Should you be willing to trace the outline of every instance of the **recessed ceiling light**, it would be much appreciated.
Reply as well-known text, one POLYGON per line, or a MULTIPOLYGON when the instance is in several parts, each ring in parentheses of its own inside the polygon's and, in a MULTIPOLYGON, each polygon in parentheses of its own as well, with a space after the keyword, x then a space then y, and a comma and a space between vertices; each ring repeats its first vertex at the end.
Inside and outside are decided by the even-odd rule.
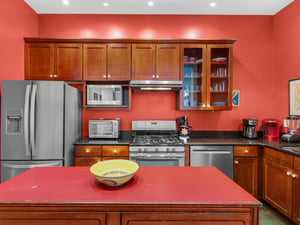
POLYGON ((215 7, 217 5, 216 2, 211 2, 210 5, 211 7, 215 7))
POLYGON ((148 7, 149 5, 150 7, 154 5, 154 2, 153 1, 149 1, 148 3, 148 7))
POLYGON ((65 5, 69 5, 69 1, 68 0, 64 0, 61 2, 65 5))
POLYGON ((107 7, 108 5, 109 7, 109 3, 105 2, 104 1, 103 6, 107 7))

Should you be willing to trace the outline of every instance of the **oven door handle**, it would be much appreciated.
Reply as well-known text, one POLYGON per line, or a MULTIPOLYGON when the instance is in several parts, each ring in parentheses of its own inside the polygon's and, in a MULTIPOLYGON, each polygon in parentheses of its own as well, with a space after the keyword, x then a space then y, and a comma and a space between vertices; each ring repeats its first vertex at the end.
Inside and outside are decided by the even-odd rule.
POLYGON ((173 159, 182 158, 186 155, 182 154, 173 155, 165 154, 154 154, 156 155, 148 154, 142 154, 144 155, 136 154, 131 154, 128 156, 132 159, 173 159))

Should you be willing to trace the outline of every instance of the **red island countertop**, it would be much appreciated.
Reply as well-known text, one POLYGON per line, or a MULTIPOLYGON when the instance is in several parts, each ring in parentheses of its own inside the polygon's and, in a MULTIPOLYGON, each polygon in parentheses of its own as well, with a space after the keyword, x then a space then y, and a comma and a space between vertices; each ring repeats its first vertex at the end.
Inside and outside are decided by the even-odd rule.
POLYGON ((178 204, 198 204, 247 205, 258 206, 262 204, 238 185, 214 167, 141 167, 130 181, 122 186, 116 187, 107 187, 95 180, 94 176, 90 172, 88 167, 51 167, 45 168, 33 168, 1 184, 0 185, 0 200, 2 203, 7 202, 32 202, 83 202, 127 203, 139 203, 144 202, 156 204, 167 204, 171 202, 178 204))

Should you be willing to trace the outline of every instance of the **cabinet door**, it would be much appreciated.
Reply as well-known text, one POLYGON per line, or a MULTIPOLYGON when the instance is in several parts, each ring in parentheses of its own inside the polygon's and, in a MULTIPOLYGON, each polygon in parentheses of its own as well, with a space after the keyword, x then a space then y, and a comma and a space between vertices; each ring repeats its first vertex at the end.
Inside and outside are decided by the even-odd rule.
POLYGON ((155 44, 133 44, 132 47, 132 56, 133 54, 132 63, 132 80, 150 80, 154 79, 155 81, 155 56, 156 48, 155 44))
POLYGON ((223 110, 227 109, 228 110, 232 108, 232 49, 232 45, 218 44, 213 45, 209 44, 207 47, 207 59, 208 63, 207 72, 208 76, 206 89, 207 91, 207 99, 206 106, 211 110, 223 110))
POLYGON ((107 62, 106 58, 107 54, 107 45, 105 44, 84 44, 83 47, 83 79, 86 80, 92 80, 96 81, 101 80, 106 80, 107 72, 107 62))
POLYGON ((298 224, 300 224, 300 170, 295 170, 293 174, 293 221, 297 223, 298 224))
POLYGON ((96 163, 102 160, 102 158, 100 157, 75 157, 75 161, 74 165, 77 166, 91 166, 96 163))
POLYGON ((107 79, 110 80, 130 80, 131 78, 131 44, 108 44, 107 58, 108 62, 107 79))
POLYGON ((273 161, 264 158, 263 171, 263 199, 285 215, 291 219, 292 209, 292 169, 281 165, 273 161))
POLYGON ((180 80, 179 75, 180 62, 179 45, 177 44, 157 44, 156 47, 156 80, 168 80, 166 81, 175 80, 180 80))
POLYGON ((242 157, 234 157, 234 181, 237 183, 248 192, 257 198, 258 192, 258 159, 256 158, 248 157, 250 158, 242 157))
POLYGON ((62 44, 55 44, 54 47, 55 60, 54 69, 54 79, 59 80, 82 80, 82 44, 75 44, 66 43, 62 44))
POLYGON ((180 109, 184 110, 189 109, 191 110, 204 109, 206 102, 206 57, 205 59, 206 51, 206 45, 197 45, 188 44, 184 45, 181 45, 181 57, 180 61, 181 69, 181 80, 183 80, 183 89, 181 89, 179 93, 180 97, 180 109))
POLYGON ((25 46, 25 79, 28 80, 42 80, 53 79, 49 76, 54 74, 54 51, 53 44, 45 43, 26 43, 25 46))

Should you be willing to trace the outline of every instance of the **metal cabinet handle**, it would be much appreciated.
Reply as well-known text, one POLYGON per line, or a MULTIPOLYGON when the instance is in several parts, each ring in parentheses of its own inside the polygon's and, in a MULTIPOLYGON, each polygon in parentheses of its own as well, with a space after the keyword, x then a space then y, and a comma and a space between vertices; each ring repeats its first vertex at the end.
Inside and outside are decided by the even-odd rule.
POLYGON ((206 107, 206 105, 204 104, 201 106, 206 107))
POLYGON ((54 75, 55 78, 59 76, 55 75, 54 75))
POLYGON ((292 178, 297 178, 297 175, 296 174, 292 174, 292 178))
POLYGON ((159 75, 156 75, 156 78, 159 78, 159 75))
POLYGON ((292 174, 289 170, 286 174, 288 175, 286 176, 290 176, 292 174))
POLYGON ((48 75, 52 78, 54 76, 52 75, 48 75))
POLYGON ((236 160, 235 163, 236 164, 240 163, 236 160))
POLYGON ((89 153, 91 151, 88 149, 87 148, 86 153, 89 153))
POLYGON ((210 104, 207 104, 207 107, 210 107, 210 104))
POLYGON ((152 78, 155 78, 155 75, 152 75, 152 78))
POLYGON ((250 151, 246 150, 243 152, 247 153, 250 151))
POLYGON ((106 78, 106 75, 103 75, 103 78, 106 78))
POLYGON ((111 75, 107 75, 108 78, 111 78, 111 75))
POLYGON ((117 153, 117 150, 115 149, 112 151, 115 153, 117 153))

